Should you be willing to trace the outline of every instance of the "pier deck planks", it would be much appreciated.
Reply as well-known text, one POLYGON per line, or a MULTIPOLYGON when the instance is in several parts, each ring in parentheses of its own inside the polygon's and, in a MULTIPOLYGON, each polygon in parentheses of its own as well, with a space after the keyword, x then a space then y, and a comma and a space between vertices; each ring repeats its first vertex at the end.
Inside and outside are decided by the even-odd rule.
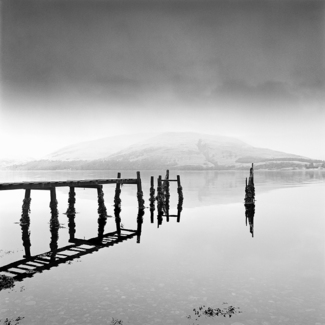
POLYGON ((122 178, 112 178, 110 179, 106 179, 84 180, 76 180, 58 181, 30 182, 8 183, 0 183, 0 190, 29 189, 49 189, 59 187, 85 187, 101 185, 108 184, 137 184, 137 178, 120 179, 122 178))

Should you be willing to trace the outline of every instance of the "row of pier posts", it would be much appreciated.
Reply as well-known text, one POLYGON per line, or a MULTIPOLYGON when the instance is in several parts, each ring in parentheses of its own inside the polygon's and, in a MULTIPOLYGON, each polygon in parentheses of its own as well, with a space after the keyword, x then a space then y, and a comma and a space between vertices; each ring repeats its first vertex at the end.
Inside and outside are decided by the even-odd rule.
MULTIPOLYGON (((151 222, 154 222, 155 203, 157 200, 158 216, 158 227, 162 222, 162 218, 165 216, 168 222, 170 216, 169 212, 170 206, 170 181, 177 181, 178 204, 177 205, 177 222, 180 222, 180 215, 182 210, 183 198, 183 192, 179 174, 176 180, 169 180, 169 171, 167 170, 164 180, 160 175, 157 180, 157 194, 154 185, 154 177, 152 176, 150 180, 150 198, 149 198, 151 217, 151 222)), ((22 212, 20 222, 22 229, 22 234, 26 257, 30 257, 29 225, 30 221, 31 189, 26 189, 22 207, 22 212)), ((56 196, 56 187, 46 189, 50 191, 50 209, 51 215, 50 222, 51 240, 50 247, 54 252, 57 248, 58 230, 60 228, 59 217, 58 204, 56 196)), ((93 185, 88 187, 97 189, 98 211, 98 235, 99 241, 103 236, 105 227, 107 220, 107 211, 104 199, 103 185, 93 185)), ((76 197, 75 186, 69 186, 68 207, 65 213, 68 218, 69 237, 72 242, 75 238, 75 221, 76 209, 75 210, 76 197)), ((144 202, 140 173, 137 171, 137 189, 138 211, 137 219, 138 229, 138 237, 137 242, 140 242, 140 238, 144 212, 144 202)), ((117 233, 121 234, 121 220, 120 216, 121 210, 121 183, 117 182, 115 187, 114 206, 114 214, 116 223, 117 233)), ((117 173, 117 178, 121 179, 121 173, 117 173)))

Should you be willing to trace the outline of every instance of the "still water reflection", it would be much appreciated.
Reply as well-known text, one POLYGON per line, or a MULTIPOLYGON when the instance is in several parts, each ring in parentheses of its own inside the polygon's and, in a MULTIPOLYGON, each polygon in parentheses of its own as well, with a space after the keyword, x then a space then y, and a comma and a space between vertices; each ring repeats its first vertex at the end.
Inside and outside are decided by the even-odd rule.
MULTIPOLYGON (((68 189, 58 189, 58 217, 51 215, 48 193, 32 191, 29 220, 21 220, 21 204, 25 194, 21 190, 0 192, 1 237, 0 242, 0 267, 37 257, 38 261, 21 273, 16 275, 22 279, 13 286, 0 291, 0 320, 19 318, 19 324, 109 324, 113 318, 127 324, 194 324, 284 324, 325 324, 324 265, 325 242, 324 237, 324 217, 325 173, 320 171, 255 172, 255 185, 256 211, 244 206, 246 172, 180 172, 185 202, 179 204, 177 189, 171 182, 169 209, 160 215, 158 210, 150 209, 150 176, 158 177, 159 171, 142 172, 143 188, 147 209, 143 212, 137 210, 136 188, 126 185, 122 187, 120 207, 114 208, 115 187, 104 185, 105 201, 109 218, 98 218, 97 194, 90 189, 76 189, 76 211, 69 211, 68 189), (224 311, 229 306, 241 311, 224 318, 221 312, 213 317, 204 314, 204 310, 224 311), (194 309, 203 315, 194 320, 194 309), (243 220, 244 215, 248 223, 252 239, 243 220), (129 237, 121 243, 114 244, 125 235, 129 237)), ((40 180, 55 180, 116 177, 116 172, 86 172, 36 173, 0 173, 0 182, 40 180)), ((134 177, 134 171, 124 171, 121 177, 134 177)))

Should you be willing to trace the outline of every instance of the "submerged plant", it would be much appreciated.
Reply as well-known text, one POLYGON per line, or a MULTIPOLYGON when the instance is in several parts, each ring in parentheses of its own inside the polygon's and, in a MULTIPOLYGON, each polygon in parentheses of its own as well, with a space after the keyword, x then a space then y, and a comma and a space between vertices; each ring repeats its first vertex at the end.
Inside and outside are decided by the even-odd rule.
POLYGON ((15 286, 14 279, 11 277, 4 275, 0 275, 0 291, 4 289, 13 288, 15 286))
MULTIPOLYGON (((187 318, 190 319, 194 318, 196 322, 200 317, 212 317, 221 316, 226 317, 228 316, 229 318, 238 313, 242 313, 239 307, 229 306, 221 308, 217 308, 207 307, 204 305, 201 306, 193 309, 194 315, 195 316, 188 315, 187 318)), ((226 304, 228 303, 223 303, 226 304)))
MULTIPOLYGON (((18 316, 17 318, 9 319, 8 318, 4 319, 4 320, 3 324, 6 325, 18 325, 20 320, 24 319, 24 317, 22 317, 18 316)), ((0 324, 2 320, 0 318, 0 324)))
POLYGON ((123 325, 123 321, 121 320, 117 320, 119 319, 112 318, 111 323, 110 321, 109 325, 123 325))

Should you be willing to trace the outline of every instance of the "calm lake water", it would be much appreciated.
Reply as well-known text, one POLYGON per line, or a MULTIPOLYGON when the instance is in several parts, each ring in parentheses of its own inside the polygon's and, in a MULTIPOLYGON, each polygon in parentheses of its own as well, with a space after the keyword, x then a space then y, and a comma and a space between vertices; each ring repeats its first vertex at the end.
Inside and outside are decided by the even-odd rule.
MULTIPOLYGON (((255 172, 256 201, 253 238, 245 217, 244 196, 245 179, 250 171, 200 172, 170 171, 170 178, 181 176, 184 198, 180 221, 171 217, 168 223, 165 217, 158 228, 156 208, 152 224, 149 209, 145 209, 140 242, 134 237, 110 247, 103 248, 52 268, 15 283, 13 288, 0 290, 0 324, 4 324, 6 318, 11 320, 24 317, 15 323, 30 325, 43 324, 111 324, 112 318, 120 320, 125 324, 231 324, 235 325, 306 324, 319 325, 325 323, 325 171, 255 172), (232 316, 195 317, 193 309, 202 306, 226 310, 231 306, 238 308, 232 316)), ((21 259, 25 253, 22 238, 22 231, 19 223, 24 195, 24 190, 0 191, 0 267, 21 259)), ((32 256, 50 251, 51 235, 49 226, 50 214, 49 204, 50 196, 49 191, 31 191, 30 236, 32 256)), ((97 194, 96 189, 76 189, 76 238, 87 239, 98 236, 97 194)), ((116 171, 86 171, 77 172, 0 172, 0 182, 81 179, 94 179, 116 177, 116 171)), ((124 229, 137 229, 137 208, 136 185, 123 185, 121 194, 122 204, 121 218, 124 229)), ((60 223, 58 248, 69 245, 68 217, 64 214, 68 205, 68 188, 57 188, 57 195, 60 223)), ((146 171, 141 173, 145 202, 149 207, 150 176, 164 175, 164 171, 146 171)), ((105 201, 108 214, 114 215, 114 185, 104 185, 105 201)), ((176 183, 171 183, 171 195, 170 214, 177 215, 177 194, 176 183)), ((116 230, 115 218, 108 218, 104 233, 116 230)), ((135 171, 122 171, 122 177, 136 177, 135 171)))

